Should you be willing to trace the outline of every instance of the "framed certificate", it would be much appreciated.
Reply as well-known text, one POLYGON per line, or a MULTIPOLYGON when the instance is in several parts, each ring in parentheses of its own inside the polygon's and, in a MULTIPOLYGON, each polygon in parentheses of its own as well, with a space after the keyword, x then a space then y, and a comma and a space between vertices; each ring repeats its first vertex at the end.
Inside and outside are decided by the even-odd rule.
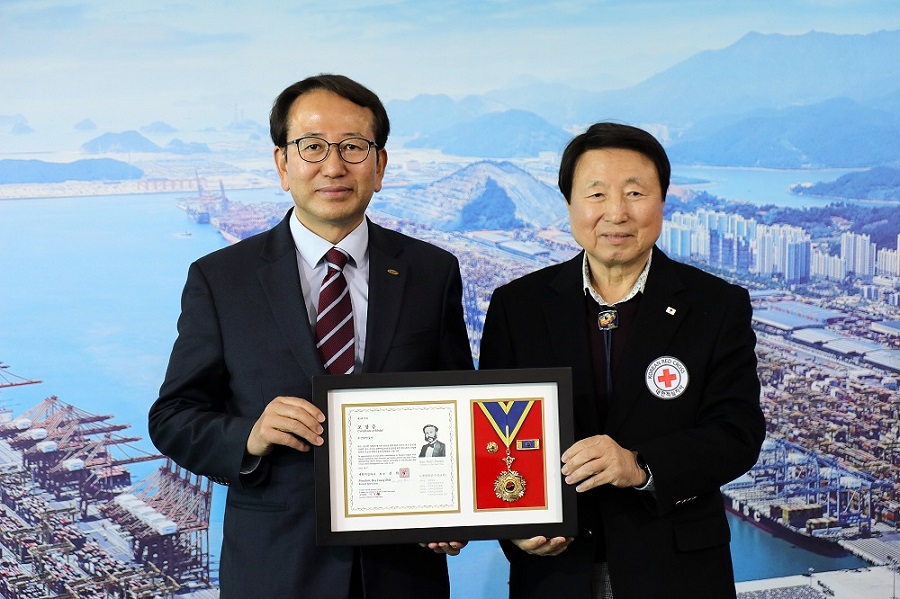
POLYGON ((315 447, 317 542, 321 545, 349 545, 567 536, 576 535, 576 491, 562 480, 560 456, 574 441, 571 372, 569 368, 546 369, 396 373, 313 377, 313 401, 326 415, 323 447, 315 447))

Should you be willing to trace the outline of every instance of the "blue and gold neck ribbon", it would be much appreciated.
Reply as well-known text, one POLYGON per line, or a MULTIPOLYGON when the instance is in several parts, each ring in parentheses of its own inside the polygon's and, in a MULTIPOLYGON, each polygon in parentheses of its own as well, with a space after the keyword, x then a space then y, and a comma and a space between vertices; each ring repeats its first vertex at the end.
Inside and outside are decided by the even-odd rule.
POLYGON ((517 400, 490 402, 478 401, 477 403, 505 446, 509 448, 519 431, 533 405, 536 400, 517 400))

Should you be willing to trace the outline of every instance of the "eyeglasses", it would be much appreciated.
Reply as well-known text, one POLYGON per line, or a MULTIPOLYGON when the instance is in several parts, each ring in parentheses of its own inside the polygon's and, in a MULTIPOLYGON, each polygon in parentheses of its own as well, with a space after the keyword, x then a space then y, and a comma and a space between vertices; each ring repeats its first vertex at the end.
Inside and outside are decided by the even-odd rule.
POLYGON ((343 161, 352 164, 357 164, 366 160, 372 147, 378 148, 377 144, 373 141, 357 137, 349 138, 333 143, 318 137, 302 137, 288 142, 287 145, 295 144, 298 149, 298 153, 303 160, 310 163, 316 163, 324 161, 327 157, 332 146, 337 146, 339 155, 343 161))

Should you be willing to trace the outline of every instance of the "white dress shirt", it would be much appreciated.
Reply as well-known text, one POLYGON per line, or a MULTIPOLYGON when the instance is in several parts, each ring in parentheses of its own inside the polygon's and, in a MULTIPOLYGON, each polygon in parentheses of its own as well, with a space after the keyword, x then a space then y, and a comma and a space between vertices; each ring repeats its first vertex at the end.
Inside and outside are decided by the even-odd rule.
POLYGON ((338 247, 349 255, 349 259, 343 270, 350 294, 354 326, 355 356, 355 372, 361 372, 365 350, 368 298, 369 257, 368 248, 369 239, 367 222, 365 218, 353 231, 335 245, 317 235, 305 227, 295 215, 290 220, 291 231, 295 244, 302 292, 311 327, 314 331, 317 318, 317 308, 321 285, 327 269, 324 259, 325 253, 333 247, 338 247))

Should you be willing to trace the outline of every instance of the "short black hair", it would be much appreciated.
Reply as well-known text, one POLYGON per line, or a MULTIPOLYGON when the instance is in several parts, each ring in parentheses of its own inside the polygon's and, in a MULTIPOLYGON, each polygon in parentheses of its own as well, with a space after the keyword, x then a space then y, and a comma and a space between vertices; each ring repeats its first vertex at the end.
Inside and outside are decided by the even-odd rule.
POLYGON ((571 140, 563 152, 559 169, 558 186, 568 204, 570 200, 575 169, 578 161, 583 154, 591 150, 613 148, 632 150, 641 153, 655 164, 663 199, 665 200, 670 181, 671 171, 670 163, 664 148, 656 138, 645 130, 632 126, 610 122, 601 122, 593 125, 584 132, 571 140))
POLYGON ((426 431, 424 430, 430 427, 430 428, 434 428, 436 433, 439 430, 437 426, 430 424, 428 424, 423 427, 423 433, 426 431))
POLYGON ((319 89, 330 91, 362 107, 370 109, 374 115, 373 130, 378 148, 384 148, 390 131, 390 125, 386 109, 376 94, 361 84, 343 75, 331 74, 321 74, 296 82, 288 87, 276 98, 270 113, 270 136, 275 146, 284 148, 287 144, 288 120, 290 109, 295 100, 305 93, 319 89))

